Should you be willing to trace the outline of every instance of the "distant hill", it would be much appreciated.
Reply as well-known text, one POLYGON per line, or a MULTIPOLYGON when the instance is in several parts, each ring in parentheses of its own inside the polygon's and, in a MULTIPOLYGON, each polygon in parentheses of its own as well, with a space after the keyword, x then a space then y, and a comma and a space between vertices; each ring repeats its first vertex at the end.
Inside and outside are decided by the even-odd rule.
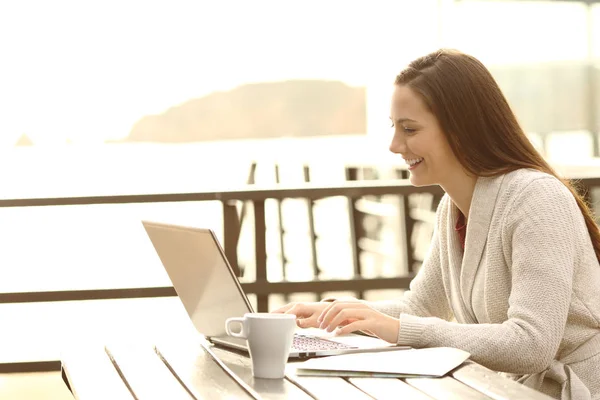
POLYGON ((24 134, 22 134, 17 140, 15 143, 15 146, 31 146, 34 144, 32 140, 30 139, 28 135, 24 134))
POLYGON ((193 142, 197 141, 254 138, 294 137, 362 133, 366 133, 366 92, 364 87, 351 87, 339 81, 293 80, 280 82, 247 84, 226 92, 216 92, 201 98, 190 100, 182 104, 171 108, 159 115, 145 116, 134 125, 129 135, 124 141, 131 142, 193 142))

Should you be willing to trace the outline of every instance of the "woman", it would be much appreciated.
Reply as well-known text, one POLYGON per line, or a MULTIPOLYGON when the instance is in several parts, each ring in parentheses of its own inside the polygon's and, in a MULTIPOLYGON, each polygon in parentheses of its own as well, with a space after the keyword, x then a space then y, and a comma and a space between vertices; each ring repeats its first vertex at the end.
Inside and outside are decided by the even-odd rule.
POLYGON ((402 298, 377 303, 345 298, 327 302, 289 304, 274 312, 296 313, 300 327, 319 327, 342 334, 357 330, 365 330, 387 341, 417 348, 447 346, 470 351, 473 360, 494 370, 510 374, 523 383, 557 398, 568 399, 600 399, 600 233, 586 204, 569 184, 558 179, 556 174, 530 143, 489 71, 476 58, 451 50, 440 50, 416 60, 397 76, 391 107, 391 117, 394 129, 390 150, 404 158, 409 166, 411 183, 417 186, 439 184, 446 193, 438 206, 436 226, 428 254, 419 272, 402 298))

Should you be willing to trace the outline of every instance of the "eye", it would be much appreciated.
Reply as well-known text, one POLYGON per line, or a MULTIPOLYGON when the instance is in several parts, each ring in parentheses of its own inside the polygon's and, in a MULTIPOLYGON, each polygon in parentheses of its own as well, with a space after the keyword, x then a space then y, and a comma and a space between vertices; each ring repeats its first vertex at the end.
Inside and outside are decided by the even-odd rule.
POLYGON ((403 127, 404 132, 408 134, 411 134, 416 132, 416 129, 405 127, 403 127))

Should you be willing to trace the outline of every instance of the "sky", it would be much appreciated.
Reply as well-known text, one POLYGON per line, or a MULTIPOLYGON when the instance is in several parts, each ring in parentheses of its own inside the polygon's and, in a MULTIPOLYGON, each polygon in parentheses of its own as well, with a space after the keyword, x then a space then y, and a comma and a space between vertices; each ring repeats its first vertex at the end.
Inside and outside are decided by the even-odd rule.
MULTIPOLYGON (((584 60, 588 52, 585 6, 570 3, 426 0, 381 0, 377 1, 327 0, 284 1, 280 0, 203 0, 97 0, 7 0, 0 3, 0 144, 12 144, 24 132, 37 143, 73 141, 94 142, 124 137, 138 119, 147 114, 160 113, 170 107, 217 90, 227 90, 245 83, 291 79, 337 79, 352 85, 366 86, 370 101, 380 112, 389 99, 384 94, 395 74, 411 59, 442 46, 455 47, 479 57, 485 64, 584 60)), ((600 23, 595 23, 594 55, 600 58, 600 23)), ((595 7, 595 21, 600 21, 600 7, 595 7)))

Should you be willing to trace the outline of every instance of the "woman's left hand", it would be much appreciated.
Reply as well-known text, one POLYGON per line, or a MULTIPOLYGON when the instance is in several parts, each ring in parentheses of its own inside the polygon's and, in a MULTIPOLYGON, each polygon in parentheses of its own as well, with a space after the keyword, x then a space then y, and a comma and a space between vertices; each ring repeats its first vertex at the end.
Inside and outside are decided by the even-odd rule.
POLYGON ((366 331, 382 339, 391 343, 396 343, 399 330, 399 320, 376 310, 366 304, 359 302, 351 302, 335 301, 325 308, 317 320, 321 328, 331 332, 336 329, 336 335, 344 334, 359 330, 366 331))

